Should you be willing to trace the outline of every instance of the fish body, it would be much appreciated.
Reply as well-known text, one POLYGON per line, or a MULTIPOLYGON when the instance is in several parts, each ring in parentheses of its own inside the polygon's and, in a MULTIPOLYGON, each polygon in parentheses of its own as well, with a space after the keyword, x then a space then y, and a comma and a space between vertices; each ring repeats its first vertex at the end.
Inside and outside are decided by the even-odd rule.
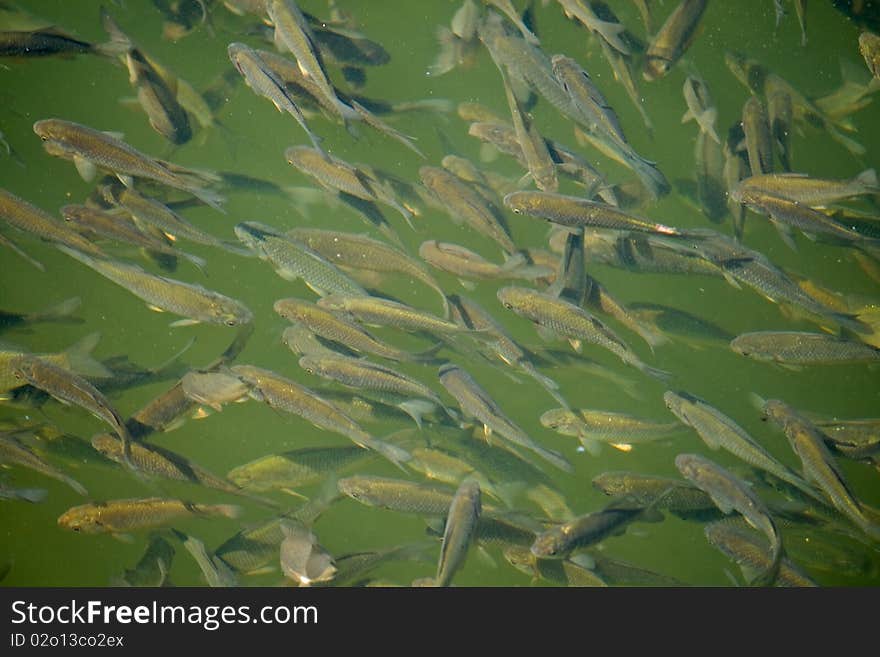
POLYGON ((829 364, 865 362, 876 362, 880 357, 880 349, 858 341, 841 339, 824 333, 817 333, 786 331, 762 331, 741 334, 732 340, 730 344, 732 351, 756 360, 796 365, 829 364))
POLYGON ((645 79, 651 81, 665 76, 691 45, 697 36, 700 20, 708 4, 708 0, 681 0, 655 35, 645 53, 645 58, 643 74, 645 79))
POLYGON ((193 503, 175 499, 153 497, 153 498, 109 500, 105 502, 95 502, 70 508, 58 518, 58 525, 63 528, 77 532, 92 534, 110 533, 118 534, 161 527, 190 518, 197 517, 207 518, 214 517, 236 518, 239 514, 239 508, 231 505, 217 505, 193 503))
POLYGON ((455 574, 464 563, 469 548, 475 536, 482 509, 481 502, 481 491, 479 483, 472 479, 465 479, 459 486, 454 495, 447 515, 440 556, 435 581, 437 586, 449 586, 455 574))

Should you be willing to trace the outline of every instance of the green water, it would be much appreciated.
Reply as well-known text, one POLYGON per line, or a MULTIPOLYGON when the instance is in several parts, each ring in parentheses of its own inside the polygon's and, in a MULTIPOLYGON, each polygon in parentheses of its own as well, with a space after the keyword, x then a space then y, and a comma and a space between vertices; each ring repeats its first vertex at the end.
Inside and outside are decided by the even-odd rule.
MULTIPOLYGON (((46 155, 31 127, 35 120, 56 117, 123 134, 139 150, 185 166, 242 173, 286 186, 315 186, 284 161, 283 149, 308 140, 295 121, 239 83, 217 116, 225 129, 199 130, 191 142, 173 150, 148 124, 143 112, 119 102, 134 95, 125 70, 109 60, 87 56, 7 59, 0 70, 0 128, 21 163, 0 152, 0 186, 52 213, 63 204, 83 202, 92 189, 68 162, 46 155)), ((720 342, 698 347, 675 336, 653 354, 637 336, 609 320, 645 362, 674 374, 668 385, 640 374, 603 350, 586 344, 584 355, 632 382, 637 398, 572 361, 545 368, 574 408, 603 409, 669 421, 662 392, 674 388, 695 393, 732 417, 782 463, 801 468, 782 433, 762 422, 748 395, 782 398, 797 408, 844 418, 875 417, 880 404, 877 368, 860 365, 814 366, 796 372, 745 359, 720 342)), ((58 352, 89 333, 101 332, 96 357, 123 355, 145 367, 159 365, 196 338, 182 360, 195 368, 213 361, 232 339, 230 329, 219 326, 168 328, 175 315, 151 312, 139 299, 42 242, 2 229, 46 268, 41 273, 8 250, 1 250, 0 308, 31 312, 73 296, 81 296, 80 324, 44 324, 4 332, 1 338, 35 352, 58 352)), ((808 4, 808 47, 802 48, 793 6, 775 31, 772 1, 710 2, 698 38, 685 57, 707 82, 718 109, 718 134, 737 120, 748 93, 724 65, 724 51, 736 49, 761 62, 811 98, 829 93, 840 85, 840 59, 853 64, 867 77, 857 46, 859 28, 826 2, 808 4)), ((14 486, 47 488, 49 497, 41 503, 0 502, 0 563, 12 564, 4 585, 102 586, 137 562, 147 543, 145 532, 128 544, 110 536, 77 535, 57 527, 56 520, 67 508, 87 501, 61 483, 17 467, 10 470, 14 486)), ((449 24, 458 2, 341 2, 366 36, 382 44, 392 56, 388 65, 368 69, 363 95, 391 101, 438 99, 481 102, 504 117, 508 112, 497 68, 483 51, 470 66, 439 77, 425 74, 437 54, 436 28, 449 24)), ((597 510, 609 501, 589 481, 604 470, 628 470, 678 478, 674 457, 681 452, 699 452, 732 469, 739 465, 730 454, 709 451, 692 430, 625 453, 606 446, 598 457, 576 452, 576 441, 540 426, 539 415, 558 405, 532 381, 446 349, 441 355, 467 368, 508 414, 542 445, 561 452, 575 465, 573 474, 548 473, 575 515, 597 510)), ((670 181, 693 178, 695 123, 682 124, 684 64, 657 82, 637 81, 656 131, 650 137, 622 87, 615 82, 596 39, 562 15, 557 3, 535 3, 537 30, 546 53, 566 53, 587 69, 616 111, 633 147, 657 164, 670 181)), ((348 445, 346 439, 252 401, 225 406, 223 411, 150 439, 219 474, 263 455, 307 446, 348 445)), ((203 285, 243 301, 254 313, 255 332, 236 362, 263 366, 319 391, 324 383, 302 371, 279 337, 287 324, 271 310, 275 300, 291 296, 316 300, 304 283, 283 281, 266 263, 189 243, 184 248, 208 261, 204 276, 183 260, 173 277, 203 285)), ((720 279, 640 274, 592 265, 588 271, 621 301, 663 303, 709 319, 733 334, 768 329, 815 330, 814 322, 792 318, 748 288, 737 290, 720 279)), ((415 183, 420 165, 437 165, 450 150, 479 163, 480 146, 454 113, 406 113, 387 119, 400 131, 415 138, 427 159, 366 128, 358 140, 320 115, 308 121, 333 155, 351 163, 367 163, 415 183)), ((200 90, 232 67, 225 50, 231 40, 272 48, 247 32, 256 20, 232 15, 218 2, 212 3, 212 30, 203 25, 174 43, 161 37, 162 16, 149 1, 130 0, 108 8, 137 45, 200 90)), ((702 524, 669 516, 661 523, 638 523, 599 545, 602 553, 695 585, 728 586, 739 568, 705 541, 702 524)), ((202 502, 239 503, 244 509, 242 520, 195 520, 178 525, 213 549, 242 528, 256 526, 272 516, 263 506, 189 484, 139 481, 123 469, 84 455, 50 453, 47 458, 89 488, 89 501, 160 495, 202 502)), ((234 224, 253 219, 285 230, 302 225, 381 236, 350 210, 316 203, 303 212, 285 197, 229 190, 225 215, 204 206, 184 210, 187 219, 209 233, 232 240, 234 224)), ((745 242, 780 266, 850 296, 876 299, 878 289, 846 249, 797 237, 798 251, 789 250, 762 216, 748 215, 745 242)), ((335 556, 424 540, 425 521, 341 499, 313 527, 323 546, 335 556)), ((845 179, 874 164, 880 148, 880 114, 873 104, 851 116, 867 154, 856 158, 820 130, 810 127, 792 137, 794 170, 845 179)), ((411 231, 397 212, 382 208, 413 257, 426 239, 460 243, 498 262, 498 247, 427 206, 411 231)), ((105 42, 97 0, 21 2, 19 6, 89 41, 105 42)), ((490 311, 520 344, 539 350, 546 347, 529 322, 505 310, 496 299, 497 282, 480 282, 469 292, 454 277, 432 269, 445 292, 469 295, 490 311)), ((83 411, 50 401, 37 410, 0 405, 0 420, 44 422, 86 440, 105 427, 83 411)), ((498 547, 472 552, 453 582, 461 586, 530 585, 531 578, 508 565, 498 547)), ((858 575, 800 564, 821 585, 878 585, 878 551, 847 541, 845 548, 868 563, 858 575)), ((675 192, 636 211, 652 220, 684 228, 708 226, 701 212, 675 192)), ((437 296, 415 280, 392 276, 369 286, 414 305, 439 313, 437 296)), ((859 499, 880 507, 878 471, 866 463, 838 459, 859 499)), ((110 397, 121 414, 127 417, 174 383, 168 379, 136 387, 110 397)), ((570 123, 544 101, 538 101, 533 118, 542 133, 574 147, 570 123)), ((372 575, 401 585, 434 574, 435 562, 390 563, 372 575)), ((546 247, 546 223, 506 213, 518 247, 546 247)), ((177 542, 170 580, 177 585, 202 585, 204 580, 191 558, 177 542)), ((584 148, 578 150, 614 182, 631 180, 631 172, 584 148)), ((645 33, 634 2, 610 2, 622 22, 641 37, 645 33)), ((454 405, 438 382, 436 365, 399 367, 432 387, 454 405)), ((426 348, 426 341, 379 328, 375 333, 404 348, 426 348)), ((363 423, 377 437, 413 425, 401 419, 363 423)), ((502 156, 484 166, 515 179, 523 175, 514 160, 502 156)), ((284 578, 277 572, 240 578, 241 585, 278 584, 284 578)), ((366 474, 404 476, 390 465, 375 460, 362 468, 366 474)), ((107 247, 116 256, 158 271, 127 247, 107 247)), ((651 3, 658 25, 676 3, 651 3)), ((326 4, 302 1, 303 9, 324 16, 326 4)), ((295 506, 301 502, 281 492, 270 494, 280 504, 295 506)), ((517 508, 540 517, 541 509, 523 500, 517 508)), ((580 193, 564 180, 560 192, 580 193)), ((731 233, 729 218, 716 229, 731 233)), ((437 437, 429 423, 423 434, 437 437)))

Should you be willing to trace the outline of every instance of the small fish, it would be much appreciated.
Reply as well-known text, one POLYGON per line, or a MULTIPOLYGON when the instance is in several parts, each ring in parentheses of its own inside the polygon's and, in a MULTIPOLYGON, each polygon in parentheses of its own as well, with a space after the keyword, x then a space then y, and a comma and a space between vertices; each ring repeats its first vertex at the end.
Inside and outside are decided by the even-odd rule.
POLYGON ((356 446, 338 446, 336 447, 318 447, 302 448, 278 454, 270 454, 234 468, 227 473, 227 478, 242 488, 256 492, 272 490, 293 490, 313 484, 364 463, 373 457, 369 451, 356 446))
POLYGON ((235 519, 240 515, 239 507, 222 504, 215 505, 194 503, 175 499, 153 497, 155 498, 122 499, 91 503, 70 508, 58 518, 58 525, 64 529, 90 534, 110 533, 120 535, 133 531, 158 528, 189 518, 199 517, 203 518, 220 517, 235 519))
POLYGON ((722 147, 708 138, 707 133, 701 132, 696 138, 694 151, 695 163, 695 174, 697 186, 697 198, 703 214, 711 221, 717 223, 723 220, 728 211, 728 193, 725 187, 724 170, 725 162, 722 147))
POLYGON ((594 488, 598 489, 606 495, 631 499, 645 506, 656 504, 655 508, 669 511, 683 518, 696 518, 713 517, 719 511, 707 493, 692 484, 677 479, 626 471, 608 471, 595 476, 591 481, 594 488))
MULTIPOLYGON (((79 494, 84 496, 88 494, 86 489, 77 481, 45 461, 19 440, 12 434, 0 433, 0 463, 7 465, 18 465, 65 483, 79 494)), ((26 493, 15 498, 29 499, 31 496, 26 493)), ((13 497, 14 490, 9 496, 13 497)))
POLYGON ((59 221, 39 208, 4 189, 0 188, 0 219, 20 230, 34 235, 45 241, 68 246, 96 256, 104 256, 103 251, 97 246, 64 223, 59 221))
POLYGON ((396 361, 422 362, 433 359, 437 347, 422 353, 405 352, 377 339, 356 323, 338 316, 326 308, 294 298, 277 300, 274 305, 274 311, 289 321, 300 323, 316 335, 328 340, 339 343, 348 349, 360 352, 366 352, 396 361))
POLYGON ((151 309, 172 312, 187 318, 174 322, 175 327, 203 322, 235 327, 249 324, 253 317, 252 312, 239 301, 198 285, 150 274, 136 266, 105 259, 96 259, 74 250, 61 246, 62 250, 69 255, 145 301, 151 309))
POLYGON ((126 421, 126 425, 133 437, 140 439, 153 433, 169 431, 183 423, 183 416, 191 412, 197 405, 183 391, 182 383, 178 381, 167 390, 156 397, 136 412, 126 421))
POLYGON ((454 489, 402 480, 370 475, 355 475, 338 480, 338 488, 341 493, 363 504, 403 513, 445 517, 448 513, 454 497, 454 489))
POLYGON ((677 423, 661 423, 627 414, 587 409, 580 409, 577 413, 563 409, 551 409, 540 416, 541 425, 553 429, 561 434, 576 437, 587 451, 595 456, 600 453, 601 444, 608 444, 624 451, 630 449, 632 445, 655 441, 681 431, 681 426, 677 423))
POLYGON ((643 75, 646 80, 651 81, 665 76, 690 47, 697 36, 700 20, 708 4, 708 0, 681 0, 654 36, 645 53, 645 57, 643 75))
POLYGON ((730 346, 734 352, 755 360, 773 362, 789 365, 840 364, 844 363, 875 362, 880 358, 880 349, 858 341, 842 339, 823 333, 816 333, 789 331, 760 331, 741 334, 731 341, 730 346))
POLYGON ((778 575, 783 552, 782 540, 775 523, 763 502, 749 489, 748 485, 717 464, 699 455, 693 454, 679 454, 675 460, 675 465, 682 475, 708 494, 723 513, 728 514, 734 510, 738 511, 751 526, 763 532, 770 542, 772 551, 770 562, 766 570, 753 583, 761 585, 771 585, 778 575))
POLYGON ((626 29, 622 24, 601 20, 596 14, 590 3, 584 0, 557 0, 568 18, 575 19, 621 53, 628 56, 631 51, 620 35, 626 29))
POLYGON ((880 193, 880 185, 875 169, 867 169, 851 179, 825 179, 799 173, 753 175, 742 180, 738 185, 743 193, 749 195, 763 194, 783 197, 814 208, 824 206, 855 197, 880 193))
POLYGON ((29 384, 47 393, 60 402, 77 406, 86 410, 94 416, 110 425, 122 441, 125 464, 130 465, 130 446, 132 439, 121 416, 106 397, 88 381, 67 369, 32 355, 21 355, 11 363, 13 375, 21 381, 29 384))
POLYGON ((465 479, 458 487, 451 502, 447 516, 435 581, 436 586, 449 586, 455 574, 464 563, 469 548, 475 537, 476 530, 482 510, 480 484, 472 479, 465 479))
POLYGON ((73 122, 52 118, 35 122, 33 129, 53 155, 72 159, 85 179, 93 178, 96 168, 108 171, 117 176, 128 187, 132 186, 134 178, 144 178, 191 194, 206 204, 222 212, 223 197, 207 187, 219 181, 215 175, 182 167, 153 158, 135 149, 116 136, 73 122))
POLYGON ((679 229, 669 226, 644 220, 606 204, 578 197, 534 191, 520 191, 510 193, 504 197, 504 205, 516 214, 524 214, 545 219, 556 224, 572 228, 577 227, 604 228, 616 230, 645 232, 651 234, 676 236, 682 233, 679 229))
POLYGON ((603 587, 608 585, 598 574, 574 561, 569 559, 540 559, 531 552, 528 547, 511 545, 504 549, 504 557, 512 566, 536 579, 544 580, 554 585, 574 587, 603 587))
POLYGON ((439 374, 441 383, 456 400, 465 415, 477 419, 483 426, 486 437, 495 432, 509 442, 532 451, 561 470, 568 472, 572 471, 572 466, 561 454, 543 447, 530 438, 514 421, 507 417, 497 404, 481 386, 463 369, 450 362, 440 367, 439 374))
POLYGON ((239 240, 264 260, 272 264, 277 274, 290 282, 301 278, 312 291, 321 296, 331 294, 367 295, 367 291, 341 271, 331 262, 304 244, 291 237, 286 236, 269 226, 258 222, 242 222, 235 226, 234 231, 239 240))
POLYGON ((238 42, 233 42, 228 45, 227 51, 230 59, 244 79, 247 85, 257 94, 270 100, 279 112, 290 114, 307 134, 315 150, 324 153, 320 145, 320 140, 309 128, 301 110, 286 89, 285 85, 264 61, 260 57, 258 53, 245 44, 238 42))
POLYGON ((453 322, 436 316, 428 312, 417 309, 402 303, 368 295, 353 296, 345 293, 327 295, 317 302, 318 306, 355 318, 359 322, 373 326, 390 326, 401 330, 418 332, 422 331, 442 335, 450 335, 463 332, 462 328, 453 322))
POLYGON ((768 174, 773 171, 773 150, 770 124, 766 108, 760 99, 753 95, 744 104, 742 112, 742 125, 744 134, 745 146, 748 156, 751 171, 753 175, 768 174))
POLYGON ((171 585, 168 578, 175 552, 174 547, 164 538, 158 534, 152 535, 145 551, 133 569, 126 569, 123 574, 114 580, 111 584, 130 587, 159 587, 171 585))
MULTIPOLYGON (((766 543, 762 545, 760 537, 745 527, 738 527, 732 523, 726 521, 707 524, 704 531, 708 542, 736 562, 741 568, 747 580, 752 581, 763 572, 767 572, 772 565, 772 555, 769 547, 766 543)), ((787 558, 780 559, 779 570, 775 582, 776 586, 801 587, 814 587, 819 585, 787 558)))
POLYGON ((316 427, 343 435, 360 447, 377 451, 397 465, 408 460, 410 456, 405 450, 374 438, 336 407, 307 388, 268 370, 248 365, 234 365, 230 370, 251 387, 251 396, 266 403, 272 408, 297 415, 304 418, 316 427))
POLYGON ((419 178, 456 223, 464 222, 471 228, 499 244, 509 254, 517 253, 517 249, 510 235, 501 211, 494 204, 489 202, 473 187, 443 168, 424 166, 419 169, 419 178))
POLYGON ((58 55, 65 57, 70 57, 80 54, 94 54, 111 57, 117 53, 118 49, 117 45, 113 43, 103 44, 94 44, 77 38, 53 26, 29 30, 0 31, 0 57, 44 57, 58 55))
POLYGON ((249 389, 236 377, 223 372, 204 372, 190 371, 182 377, 180 381, 184 394, 194 402, 207 405, 219 412, 222 408, 222 404, 227 403, 241 402, 248 398, 249 389))
POLYGON ((703 79, 695 75, 690 75, 686 78, 683 88, 683 93, 688 110, 682 117, 682 124, 693 119, 699 126, 701 131, 707 134, 716 144, 721 144, 714 126, 717 119, 717 109, 714 104, 709 93, 708 87, 703 79))
POLYGON ((305 244, 339 267, 384 273, 388 272, 404 274, 422 282, 436 292, 442 299, 445 317, 449 315, 448 304, 445 294, 437 282, 423 266, 399 249, 363 235, 327 230, 300 227, 290 231, 288 235, 305 244))
POLYGON ((409 224, 413 213, 398 202, 392 193, 378 180, 361 168, 329 155, 325 154, 321 151, 303 146, 293 146, 285 150, 284 155, 287 162, 303 173, 313 178, 323 187, 329 190, 342 193, 369 202, 379 202, 390 206, 400 213, 409 224))
POLYGON ((781 89, 767 95, 767 105, 770 133, 773 142, 772 146, 776 151, 782 170, 789 173, 792 169, 791 160, 792 155, 791 140, 791 135, 793 127, 793 102, 787 90, 781 89))
POLYGON ((519 315, 529 319, 549 335, 561 335, 572 341, 577 352, 581 340, 592 343, 610 351, 616 355, 624 362, 649 375, 663 379, 669 377, 668 373, 649 366, 639 359, 635 352, 607 326, 587 311, 565 301, 527 288, 507 287, 499 289, 497 296, 505 307, 519 315))
POLYGON ((39 503, 45 500, 48 495, 48 491, 44 489, 26 488, 15 488, 9 487, 5 482, 0 482, 0 500, 15 500, 26 501, 30 503, 39 503))
POLYGON ((724 342, 729 343, 735 336, 721 327, 706 319, 679 309, 659 304, 644 302, 629 303, 629 310, 641 321, 658 327, 662 332, 674 334, 683 337, 689 341, 704 342, 724 342))
POLYGON ((563 559, 575 550, 595 544, 609 536, 624 531, 628 524, 640 518, 647 511, 645 507, 624 499, 613 502, 603 509, 580 516, 570 521, 556 525, 538 534, 530 548, 531 553, 536 557, 544 559, 563 559))
POLYGON ((205 267, 206 263, 205 259, 174 249, 166 235, 142 231, 133 220, 128 220, 125 214, 117 212, 113 213, 83 205, 68 204, 59 209, 63 218, 78 231, 87 236, 104 237, 115 241, 134 245, 146 250, 150 253, 175 259, 181 255, 199 268, 205 267))
POLYGON ((375 392, 380 400, 400 408, 413 417, 417 424, 421 427, 421 416, 424 404, 414 404, 413 401, 424 400, 441 408, 446 408, 441 399, 428 387, 398 371, 361 359, 342 357, 319 357, 303 356, 298 363, 305 371, 340 383, 355 390, 360 390, 366 393, 375 392))
POLYGON ((826 445, 826 439, 824 433, 804 416, 782 401, 770 399, 764 403, 762 409, 763 417, 771 421, 783 430, 792 448, 801 460, 806 479, 816 484, 839 512, 848 518, 874 540, 880 540, 880 526, 866 516, 862 505, 853 493, 840 468, 826 445))

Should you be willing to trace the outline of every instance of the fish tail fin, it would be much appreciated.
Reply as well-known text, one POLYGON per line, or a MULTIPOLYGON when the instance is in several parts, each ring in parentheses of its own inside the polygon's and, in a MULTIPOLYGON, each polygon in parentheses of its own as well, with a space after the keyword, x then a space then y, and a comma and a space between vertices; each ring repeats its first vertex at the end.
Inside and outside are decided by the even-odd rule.
POLYGON ((880 183, 878 183, 878 177, 875 169, 871 168, 860 173, 856 178, 856 182, 863 187, 867 189, 865 190, 875 192, 880 191, 880 183))
POLYGON ((88 495, 87 489, 81 484, 77 481, 71 477, 65 475, 63 479, 64 482, 79 494, 84 497, 88 495))
POLYGON ((18 498, 31 503, 38 503, 44 500, 48 496, 48 491, 44 489, 26 488, 28 489, 18 489, 15 494, 18 498))
POLYGON ((596 457, 600 456, 602 442, 581 433, 578 437, 579 441, 583 447, 591 456, 596 457))
POLYGON ((72 297, 39 312, 36 316, 42 321, 65 322, 78 322, 78 320, 70 316, 80 307, 82 301, 80 296, 72 297))
POLYGON ((208 508, 211 513, 232 519, 238 519, 242 512, 241 506, 229 504, 220 504, 216 505, 213 505, 208 508))
POLYGON ((851 153, 855 155, 862 155, 867 151, 863 145, 851 138, 844 135, 833 125, 828 121, 827 128, 832 138, 847 149, 851 153))
POLYGON ((407 470, 402 465, 412 459, 412 456, 408 451, 401 447, 389 443, 382 440, 373 439, 363 444, 363 446, 374 450, 404 472, 407 470))
POLYGON ((69 347, 64 353, 64 362, 67 368, 76 373, 88 378, 110 378, 113 374, 108 368, 94 358, 92 354, 100 339, 100 333, 96 332, 86 336, 69 347))
POLYGON ((639 360, 635 360, 632 364, 644 373, 665 382, 672 379, 672 373, 661 369, 652 367, 639 360))
POLYGON ((419 429, 423 427, 422 417, 435 411, 436 407, 434 403, 428 401, 417 399, 410 399, 396 405, 414 420, 419 429))

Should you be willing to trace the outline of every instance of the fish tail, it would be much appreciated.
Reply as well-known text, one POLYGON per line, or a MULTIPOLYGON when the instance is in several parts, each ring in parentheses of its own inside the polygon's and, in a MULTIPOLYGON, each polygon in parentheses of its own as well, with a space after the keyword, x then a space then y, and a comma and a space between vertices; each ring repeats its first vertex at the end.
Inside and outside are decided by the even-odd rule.
POLYGON ((418 399, 410 399, 396 405, 414 420, 420 430, 423 424, 422 419, 424 415, 432 413, 437 408, 434 403, 418 399))
POLYGON ((81 306, 81 298, 77 296, 65 300, 57 304, 47 308, 36 314, 34 318, 38 318, 42 321, 47 321, 62 322, 66 321, 75 322, 80 321, 70 316, 81 306))
POLYGON ((108 368, 94 358, 92 354, 100 339, 100 333, 96 332, 86 336, 64 351, 65 366, 72 371, 87 378, 109 378, 114 375, 108 368))
POLYGON ((412 457, 410 453, 402 448, 380 440, 373 439, 364 443, 363 446, 372 449, 384 457, 404 472, 406 471, 402 464, 409 461, 412 457))
POLYGON ((33 503, 38 503, 42 501, 47 497, 48 493, 46 489, 30 489, 18 489, 15 493, 18 498, 33 503))

